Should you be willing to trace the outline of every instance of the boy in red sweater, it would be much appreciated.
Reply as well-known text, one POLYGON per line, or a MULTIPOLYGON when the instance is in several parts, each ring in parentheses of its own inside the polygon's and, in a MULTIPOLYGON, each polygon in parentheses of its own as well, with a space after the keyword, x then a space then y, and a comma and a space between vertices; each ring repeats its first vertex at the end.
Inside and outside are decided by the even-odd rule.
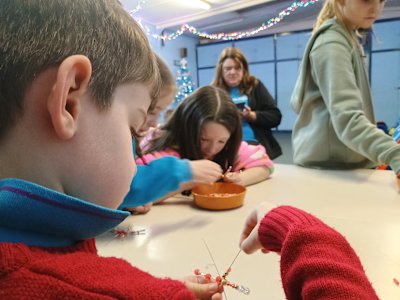
MULTIPOLYGON (((181 281, 157 278, 132 266, 122 259, 98 257, 93 237, 112 229, 130 214, 117 209, 128 191, 135 172, 131 133, 135 133, 145 121, 147 110, 159 91, 158 72, 154 57, 145 36, 139 27, 115 0, 1 0, 0 5, 0 264, 0 299, 221 299, 221 288, 214 282, 201 284, 203 279, 190 277, 181 281)), ((357 256, 341 235, 307 213, 288 207, 282 207, 274 210, 264 218, 264 210, 250 216, 240 246, 249 253, 261 247, 282 253, 282 275, 284 288, 289 299, 371 299, 377 298, 366 277, 357 256), (318 254, 321 264, 314 265, 310 263, 318 254), (315 254, 314 247, 322 250, 315 254), (343 264, 334 264, 341 259, 343 264)))
POLYGON ((113 228, 127 217, 130 213, 117 210, 128 190, 136 171, 132 148, 132 135, 145 123, 147 112, 159 91, 159 74, 155 59, 144 32, 116 0, 5 0, 0 2, 0 238, 0 299, 189 299, 204 298, 221 299, 220 288, 216 283, 199 283, 188 278, 181 281, 157 278, 132 266, 122 259, 98 257, 93 237, 113 228))

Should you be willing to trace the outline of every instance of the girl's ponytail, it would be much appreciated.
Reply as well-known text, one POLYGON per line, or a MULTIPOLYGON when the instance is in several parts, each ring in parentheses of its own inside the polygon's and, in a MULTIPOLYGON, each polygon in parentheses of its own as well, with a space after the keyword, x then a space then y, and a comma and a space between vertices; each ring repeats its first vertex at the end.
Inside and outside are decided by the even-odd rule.
POLYGON ((336 11, 335 4, 334 0, 326 0, 319 14, 315 25, 314 26, 312 34, 313 34, 318 31, 318 30, 323 23, 328 19, 330 19, 336 17, 336 11))
POLYGON ((348 21, 344 17, 341 7, 337 0, 326 0, 317 18, 316 24, 314 26, 312 34, 314 35, 319 29, 324 22, 329 19, 336 18, 337 23, 342 25, 345 29, 351 38, 354 49, 359 46, 359 42, 356 37, 352 32, 353 31, 348 21))

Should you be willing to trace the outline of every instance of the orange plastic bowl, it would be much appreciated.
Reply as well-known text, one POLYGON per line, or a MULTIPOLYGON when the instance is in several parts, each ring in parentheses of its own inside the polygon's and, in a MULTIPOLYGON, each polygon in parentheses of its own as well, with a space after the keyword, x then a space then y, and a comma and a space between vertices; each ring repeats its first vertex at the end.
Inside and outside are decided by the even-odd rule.
POLYGON ((192 189, 192 193, 194 197, 194 202, 197 206, 205 209, 214 210, 222 210, 235 208, 243 205, 246 189, 244 186, 238 185, 233 183, 217 182, 212 185, 202 184, 196 186, 192 189))

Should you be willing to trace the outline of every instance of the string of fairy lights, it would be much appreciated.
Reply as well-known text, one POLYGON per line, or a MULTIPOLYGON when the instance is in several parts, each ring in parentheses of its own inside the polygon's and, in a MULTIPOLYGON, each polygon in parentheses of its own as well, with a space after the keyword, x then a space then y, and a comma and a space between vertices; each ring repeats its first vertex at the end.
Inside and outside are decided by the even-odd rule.
POLYGON ((149 36, 151 36, 156 39, 164 41, 169 40, 173 40, 177 38, 183 34, 183 33, 188 32, 201 38, 213 40, 237 40, 243 38, 250 37, 260 32, 268 29, 274 26, 299 8, 305 8, 310 5, 317 3, 320 0, 312 0, 294 1, 291 5, 287 7, 283 10, 276 16, 271 18, 265 22, 262 23, 259 27, 251 29, 247 31, 241 31, 226 33, 222 32, 218 33, 209 33, 199 30, 195 27, 188 24, 182 24, 180 28, 174 32, 167 34, 160 34, 151 33, 151 30, 147 26, 143 24, 140 18, 137 18, 133 15, 142 9, 146 2, 146 0, 140 0, 135 9, 128 12, 132 17, 136 19, 149 36))

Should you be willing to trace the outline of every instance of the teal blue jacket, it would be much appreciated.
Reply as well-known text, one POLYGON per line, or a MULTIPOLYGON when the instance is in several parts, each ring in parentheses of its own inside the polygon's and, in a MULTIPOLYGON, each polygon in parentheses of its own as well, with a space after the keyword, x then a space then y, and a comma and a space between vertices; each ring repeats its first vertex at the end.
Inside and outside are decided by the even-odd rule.
POLYGON ((334 18, 326 21, 321 27, 311 38, 307 45, 301 66, 299 76, 291 100, 292 107, 298 115, 292 134, 294 163, 307 167, 347 169, 371 167, 378 164, 389 164, 396 173, 400 170, 400 146, 395 141, 376 126, 374 116, 370 88, 365 65, 365 58, 361 47, 353 36, 344 29, 334 18))
POLYGON ((92 238, 109 231, 113 229, 125 219, 130 214, 127 212, 106 208, 50 189, 28 181, 12 178, 9 178, 0 180, 0 242, 24 243, 31 246, 54 247, 65 247, 73 245, 80 241, 92 238))
POLYGON ((188 159, 184 160, 171 156, 167 156, 153 161, 146 165, 137 165, 137 172, 131 184, 129 192, 120 206, 119 209, 132 208, 156 201, 166 195, 179 189, 181 184, 192 180, 192 175, 188 159))

